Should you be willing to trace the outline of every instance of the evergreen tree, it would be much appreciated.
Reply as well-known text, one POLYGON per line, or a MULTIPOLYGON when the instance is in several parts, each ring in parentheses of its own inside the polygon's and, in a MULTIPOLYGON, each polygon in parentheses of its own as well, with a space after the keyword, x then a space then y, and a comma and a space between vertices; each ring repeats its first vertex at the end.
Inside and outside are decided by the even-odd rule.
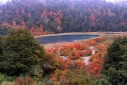
POLYGON ((109 81, 108 77, 105 75, 100 75, 98 79, 95 81, 93 85, 111 85, 111 83, 109 81))
POLYGON ((108 79, 109 77, 109 82, 113 85, 127 85, 127 37, 120 37, 116 39, 109 47, 107 51, 107 57, 106 55, 104 63, 103 65, 102 74, 107 75, 108 79))
POLYGON ((0 69, 1 72, 9 75, 15 75, 17 76, 21 74, 24 75, 27 73, 28 73, 28 74, 32 72, 33 73, 35 68, 38 66, 39 66, 40 61, 42 56, 43 53, 44 55, 44 51, 43 47, 41 47, 39 43, 35 40, 33 35, 31 35, 31 33, 27 30, 29 29, 24 29, 18 28, 20 29, 12 29, 10 30, 8 35, 5 38, 3 44, 3 56, 0 57, 1 58, 0 65, 1 68, 0 69))
POLYGON ((3 46, 3 41, 4 37, 2 36, 0 36, 0 55, 4 54, 3 53, 2 44, 3 46))

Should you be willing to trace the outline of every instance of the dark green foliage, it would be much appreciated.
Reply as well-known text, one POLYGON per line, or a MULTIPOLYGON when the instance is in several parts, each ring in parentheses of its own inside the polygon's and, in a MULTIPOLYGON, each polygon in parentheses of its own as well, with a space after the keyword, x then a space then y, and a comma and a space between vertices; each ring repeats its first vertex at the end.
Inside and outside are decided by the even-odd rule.
POLYGON ((3 48, 2 50, 3 41, 4 37, 2 36, 0 36, 0 57, 3 53, 3 48))
POLYGON ((112 85, 109 81, 108 77, 105 75, 100 75, 98 79, 95 81, 93 85, 112 85))
POLYGON ((126 63, 127 59, 126 61, 127 55, 126 57, 127 53, 127 37, 122 38, 120 37, 116 39, 112 44, 113 45, 110 45, 107 51, 107 57, 106 55, 103 67, 103 73, 105 73, 106 75, 107 69, 111 68, 115 68, 117 70, 123 70, 127 69, 127 65, 126 67, 127 63, 127 61, 126 63))
MULTIPOLYGON (((101 75, 102 74, 107 75, 108 78, 110 83, 113 85, 127 85, 127 37, 118 37, 109 47, 107 51, 107 56, 105 58, 102 71, 101 75)), ((99 81, 101 80, 96 80, 99 81)))
POLYGON ((8 33, 8 31, 11 27, 8 28, 0 25, 0 36, 7 35, 8 33))
POLYGON ((25 75, 26 73, 30 74, 30 73, 32 74, 35 68, 35 67, 39 66, 40 61, 42 56, 43 53, 44 55, 44 51, 43 47, 41 47, 39 43, 38 43, 27 29, 14 29, 10 30, 8 35, 5 38, 3 44, 3 54, 0 59, 1 59, 0 64, 0 71, 5 74, 12 75, 21 75, 19 74, 25 75))
POLYGON ((5 81, 12 81, 17 77, 13 76, 10 76, 3 74, 0 73, 0 84, 5 81))

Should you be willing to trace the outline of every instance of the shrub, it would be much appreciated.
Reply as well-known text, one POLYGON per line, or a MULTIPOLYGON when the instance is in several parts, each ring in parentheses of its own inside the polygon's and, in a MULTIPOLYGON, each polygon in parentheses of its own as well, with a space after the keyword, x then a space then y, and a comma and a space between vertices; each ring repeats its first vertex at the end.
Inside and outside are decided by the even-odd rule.
POLYGON ((1 85, 14 85, 14 82, 5 81, 0 84, 1 85))
POLYGON ((36 85, 36 83, 31 77, 27 76, 26 75, 25 79, 21 78, 22 77, 17 77, 14 81, 14 85, 36 85))

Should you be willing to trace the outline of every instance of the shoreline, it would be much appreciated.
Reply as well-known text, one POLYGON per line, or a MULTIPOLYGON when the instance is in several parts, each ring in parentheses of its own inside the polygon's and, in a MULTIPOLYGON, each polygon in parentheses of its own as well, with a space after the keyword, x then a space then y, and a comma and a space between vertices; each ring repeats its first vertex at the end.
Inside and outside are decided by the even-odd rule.
POLYGON ((98 38, 103 36, 105 35, 99 35, 99 36, 92 38, 88 39, 76 40, 75 40, 71 42, 65 42, 67 41, 53 43, 41 44, 39 45, 43 45, 45 48, 49 48, 60 47, 66 45, 78 43, 81 43, 88 40, 98 38))
POLYGON ((44 37, 49 36, 53 36, 66 35, 80 35, 78 34, 85 35, 97 35, 104 34, 106 33, 93 32, 71 32, 67 33, 63 33, 53 34, 49 34, 37 36, 34 36, 34 38, 44 37))
MULTIPOLYGON (((77 35, 75 34, 80 35, 78 34, 85 35, 100 35, 98 37, 90 38, 91 39, 92 39, 104 36, 114 36, 118 35, 116 36, 123 35, 127 35, 127 33, 125 32, 74 32, 72 33, 63 33, 53 34, 43 35, 39 36, 35 36, 35 38, 44 37, 49 36, 53 36, 66 35, 77 35)), ((88 39, 85 39, 81 40, 75 40, 71 42, 64 42, 64 41, 53 43, 41 44, 39 45, 43 45, 45 48, 49 48, 60 47, 64 45, 77 43, 81 43, 79 42, 90 40, 88 39)))
POLYGON ((75 34, 80 35, 78 34, 85 35, 101 35, 99 36, 104 35, 122 35, 120 34, 124 35, 122 34, 127 34, 126 32, 69 32, 67 33, 63 33, 53 34, 49 34, 37 36, 34 36, 34 38, 45 37, 49 36, 53 36, 66 35, 77 35, 75 34))

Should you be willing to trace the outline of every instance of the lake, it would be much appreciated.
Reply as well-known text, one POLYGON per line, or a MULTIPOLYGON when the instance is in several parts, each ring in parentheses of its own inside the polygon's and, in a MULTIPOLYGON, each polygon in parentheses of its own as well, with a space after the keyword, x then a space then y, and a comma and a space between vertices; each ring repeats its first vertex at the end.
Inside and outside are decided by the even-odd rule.
POLYGON ((36 38, 36 40, 40 42, 40 44, 46 44, 51 43, 64 42, 71 42, 75 40, 81 40, 93 38, 98 36, 100 35, 93 35, 79 34, 68 34, 64 35, 63 33, 63 35, 59 34, 61 35, 57 34, 56 35, 48 36, 44 36, 36 38))

